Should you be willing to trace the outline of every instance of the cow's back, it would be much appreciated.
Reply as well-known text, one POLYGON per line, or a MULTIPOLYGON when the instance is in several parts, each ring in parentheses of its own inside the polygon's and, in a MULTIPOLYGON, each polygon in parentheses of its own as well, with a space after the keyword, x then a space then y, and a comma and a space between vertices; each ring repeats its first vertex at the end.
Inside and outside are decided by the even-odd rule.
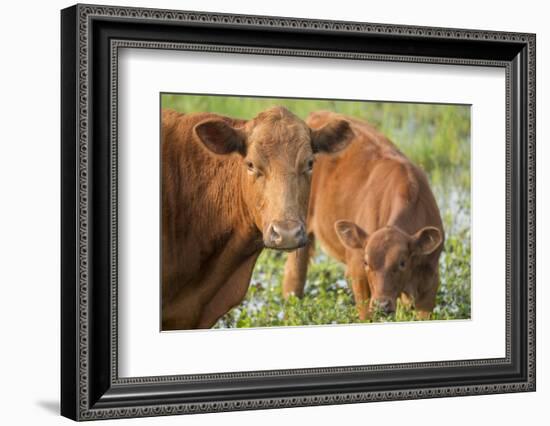
MULTIPOLYGON (((325 250, 341 261, 345 261, 345 250, 335 232, 334 223, 339 220, 346 220, 363 224, 368 233, 390 224, 397 226, 411 234, 425 226, 434 226, 443 231, 439 210, 424 172, 408 160, 392 142, 366 122, 330 112, 318 112, 310 115, 307 121, 312 128, 320 128, 336 115, 349 121, 355 136, 348 148, 339 154, 331 157, 320 155, 314 168, 310 208, 309 226, 325 250)), ((435 258, 440 254, 438 249, 435 258)))

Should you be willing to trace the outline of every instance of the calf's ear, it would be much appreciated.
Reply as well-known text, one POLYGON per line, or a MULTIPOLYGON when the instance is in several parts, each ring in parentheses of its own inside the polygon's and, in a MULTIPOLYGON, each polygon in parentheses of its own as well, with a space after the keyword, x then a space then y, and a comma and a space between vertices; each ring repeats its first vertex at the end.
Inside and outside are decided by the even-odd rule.
POLYGON ((195 134, 210 151, 220 155, 224 155, 236 152, 242 155, 246 155, 246 137, 243 130, 233 127, 224 121, 219 119, 207 119, 195 125, 194 130, 195 134))
POLYGON ((335 222, 335 229, 338 236, 343 245, 348 248, 353 249, 362 249, 366 244, 367 239, 368 235, 362 228, 355 224, 355 223, 343 220, 335 222))
POLYGON ((336 119, 329 122, 319 129, 312 129, 311 134, 312 148, 314 153, 322 152, 329 153, 335 153, 345 148, 352 139, 354 135, 349 122, 345 120, 336 119))
POLYGON ((434 227, 425 227, 420 230, 412 236, 411 248, 412 254, 423 255, 428 255, 432 253, 441 245, 442 241, 442 235, 439 229, 434 227))

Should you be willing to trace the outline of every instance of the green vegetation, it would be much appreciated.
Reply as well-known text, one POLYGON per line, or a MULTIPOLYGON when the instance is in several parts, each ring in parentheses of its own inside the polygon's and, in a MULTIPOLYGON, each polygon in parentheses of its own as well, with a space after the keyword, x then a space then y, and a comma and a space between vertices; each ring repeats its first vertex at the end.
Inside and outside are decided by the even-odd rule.
MULTIPOLYGON (((313 110, 331 110, 369 121, 385 134, 415 163, 426 171, 442 214, 446 235, 445 248, 440 259, 441 284, 432 318, 440 320, 470 318, 470 110, 467 106, 378 102, 334 101, 289 99, 248 98, 221 96, 164 95, 161 100, 162 106, 185 112, 207 111, 242 118, 251 118, 261 111, 275 105, 283 105, 303 119, 313 110)), ((293 297, 285 301, 280 293, 286 253, 264 249, 256 265, 250 287, 245 300, 221 319, 215 327, 248 327, 359 323, 351 291, 344 277, 344 267, 318 249, 309 269, 304 298, 300 299, 293 297)), ((374 315, 371 321, 414 321, 414 313, 398 303, 397 312, 389 317, 374 315)))

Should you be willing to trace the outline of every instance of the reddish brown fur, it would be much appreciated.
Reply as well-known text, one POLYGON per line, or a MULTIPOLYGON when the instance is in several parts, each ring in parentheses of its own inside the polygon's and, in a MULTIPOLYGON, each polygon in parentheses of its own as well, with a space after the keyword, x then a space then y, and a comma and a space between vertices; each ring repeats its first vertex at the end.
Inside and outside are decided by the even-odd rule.
MULTIPOLYGON (((436 291, 439 285, 438 261, 442 248, 444 236, 439 210, 424 172, 412 163, 385 137, 365 122, 329 112, 312 113, 306 121, 313 129, 335 119, 344 119, 350 123, 355 137, 346 150, 332 157, 320 156, 314 168, 308 216, 308 232, 316 237, 329 254, 346 264, 361 319, 367 318, 378 301, 390 310, 395 309, 395 299, 400 295, 415 306, 421 317, 426 317, 434 308, 436 291), (366 257, 368 268, 364 264, 366 257)), ((292 293, 302 296, 311 242, 309 247, 300 249, 290 255, 286 265, 283 291, 286 296, 292 293)))
POLYGON ((208 113, 182 114, 166 109, 162 114, 162 330, 208 328, 245 297, 255 260, 265 244, 282 249, 291 249, 303 244, 299 226, 304 228, 311 181, 311 164, 315 150, 329 151, 343 148, 352 135, 348 124, 339 120, 322 130, 314 132, 301 120, 282 107, 276 107, 263 112, 251 121, 237 120, 208 113), (279 233, 286 236, 283 243, 273 237, 273 224, 279 225, 279 233), (288 229, 299 231, 286 235, 288 229))

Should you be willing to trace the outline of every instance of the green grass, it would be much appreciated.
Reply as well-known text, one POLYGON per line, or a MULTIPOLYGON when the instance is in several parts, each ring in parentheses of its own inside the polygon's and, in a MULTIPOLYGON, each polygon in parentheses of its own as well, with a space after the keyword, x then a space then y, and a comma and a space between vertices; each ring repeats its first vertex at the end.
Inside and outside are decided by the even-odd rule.
MULTIPOLYGON (((313 110, 331 110, 369 121, 385 134, 415 163, 426 171, 442 214, 446 235, 445 247, 440 259, 441 283, 432 319, 443 320, 470 318, 471 307, 470 244, 470 110, 469 106, 373 102, 362 102, 228 97, 220 96, 162 95, 161 105, 184 112, 206 111, 247 119, 274 105, 283 105, 303 119, 313 110)), ((304 298, 284 300, 281 291, 282 275, 287 254, 265 249, 257 261, 249 290, 244 301, 218 321, 216 328, 279 326, 325 324, 343 324, 359 322, 351 290, 344 277, 344 267, 318 249, 309 268, 304 298)), ((414 312, 398 303, 396 313, 387 317, 375 314, 370 321, 414 321, 414 312)))

